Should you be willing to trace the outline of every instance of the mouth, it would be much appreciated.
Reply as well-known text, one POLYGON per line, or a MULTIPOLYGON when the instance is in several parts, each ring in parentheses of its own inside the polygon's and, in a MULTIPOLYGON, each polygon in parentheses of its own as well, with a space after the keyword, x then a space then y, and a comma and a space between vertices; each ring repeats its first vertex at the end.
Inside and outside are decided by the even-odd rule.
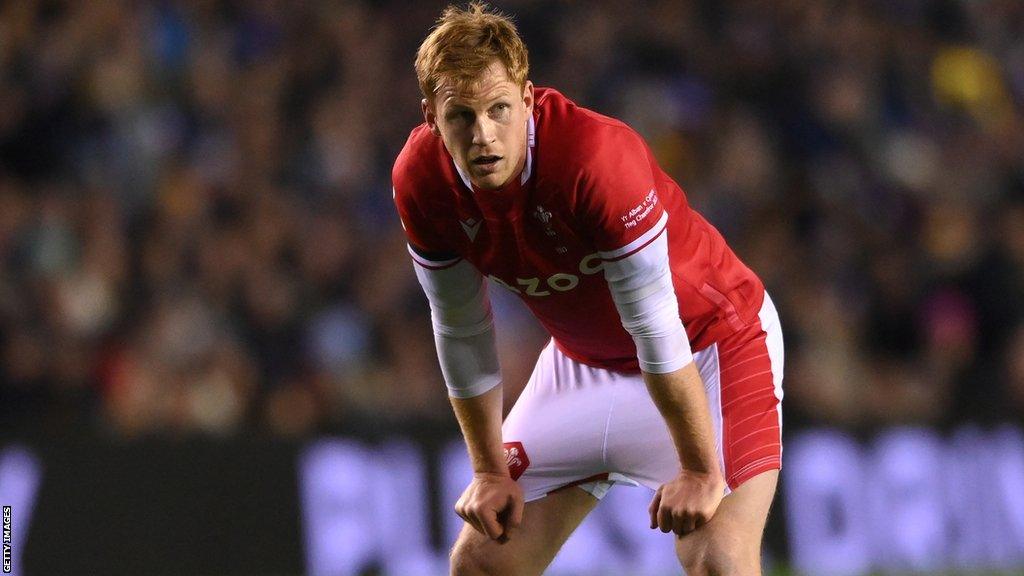
POLYGON ((501 156, 493 155, 481 155, 472 160, 472 164, 475 166, 480 167, 485 169, 494 167, 502 158, 501 156))

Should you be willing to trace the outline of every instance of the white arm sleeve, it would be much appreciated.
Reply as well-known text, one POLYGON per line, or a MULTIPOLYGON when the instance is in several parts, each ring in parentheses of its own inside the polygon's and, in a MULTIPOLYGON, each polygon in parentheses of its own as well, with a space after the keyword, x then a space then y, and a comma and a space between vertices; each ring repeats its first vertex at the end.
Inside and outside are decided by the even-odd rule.
POLYGON ((436 346, 440 365, 450 397, 468 398, 480 395, 502 382, 495 343, 492 315, 485 282, 481 274, 465 259, 452 266, 441 269, 431 269, 419 264, 418 259, 414 266, 417 277, 429 301, 436 346))
POLYGON ((605 277, 625 329, 630 333, 636 345, 638 358, 641 370, 650 373, 669 373, 684 367, 694 360, 688 338, 679 315, 678 303, 673 287, 668 255, 667 230, 665 230, 646 246, 624 258, 606 260, 604 264, 605 277))

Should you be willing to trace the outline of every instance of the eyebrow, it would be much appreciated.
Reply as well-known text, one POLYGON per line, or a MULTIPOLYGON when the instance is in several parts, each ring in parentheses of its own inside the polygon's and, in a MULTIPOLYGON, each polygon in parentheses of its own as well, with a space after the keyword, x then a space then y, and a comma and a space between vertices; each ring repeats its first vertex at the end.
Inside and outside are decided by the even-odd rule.
MULTIPOLYGON (((496 100, 506 99, 512 97, 512 93, 506 86, 502 86, 495 89, 495 95, 489 97, 483 100, 487 105, 488 109, 496 100)), ((455 101, 453 102, 451 98, 445 99, 448 103, 449 101, 448 108, 462 108, 471 109, 471 107, 459 101, 455 101)), ((458 98, 458 94, 454 97, 458 98)))

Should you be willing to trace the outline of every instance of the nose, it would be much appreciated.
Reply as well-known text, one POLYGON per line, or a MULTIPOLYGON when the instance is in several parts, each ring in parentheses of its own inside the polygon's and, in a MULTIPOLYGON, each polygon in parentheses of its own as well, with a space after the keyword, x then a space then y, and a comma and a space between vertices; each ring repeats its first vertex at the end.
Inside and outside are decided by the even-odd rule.
POLYGON ((493 120, 484 115, 478 115, 476 121, 473 126, 473 137, 472 144, 480 146, 485 146, 495 141, 495 128, 493 120))

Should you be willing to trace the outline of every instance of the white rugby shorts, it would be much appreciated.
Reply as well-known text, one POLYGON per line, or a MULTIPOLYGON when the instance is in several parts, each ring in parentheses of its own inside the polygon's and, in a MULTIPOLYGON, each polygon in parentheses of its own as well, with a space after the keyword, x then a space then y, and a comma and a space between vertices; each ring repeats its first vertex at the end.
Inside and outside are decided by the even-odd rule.
MULTIPOLYGON (((551 341, 540 354, 532 376, 503 424, 505 455, 512 475, 522 486, 526 501, 537 500, 556 490, 577 485, 599 499, 616 483, 647 486, 653 490, 676 477, 681 468, 667 425, 651 399, 641 374, 618 372, 584 365, 565 356, 551 341)), ((694 355, 705 389, 711 413, 720 465, 727 482, 726 493, 759 473, 781 467, 781 409, 784 354, 781 328, 776 309, 766 293, 758 318, 743 329, 694 355)))

